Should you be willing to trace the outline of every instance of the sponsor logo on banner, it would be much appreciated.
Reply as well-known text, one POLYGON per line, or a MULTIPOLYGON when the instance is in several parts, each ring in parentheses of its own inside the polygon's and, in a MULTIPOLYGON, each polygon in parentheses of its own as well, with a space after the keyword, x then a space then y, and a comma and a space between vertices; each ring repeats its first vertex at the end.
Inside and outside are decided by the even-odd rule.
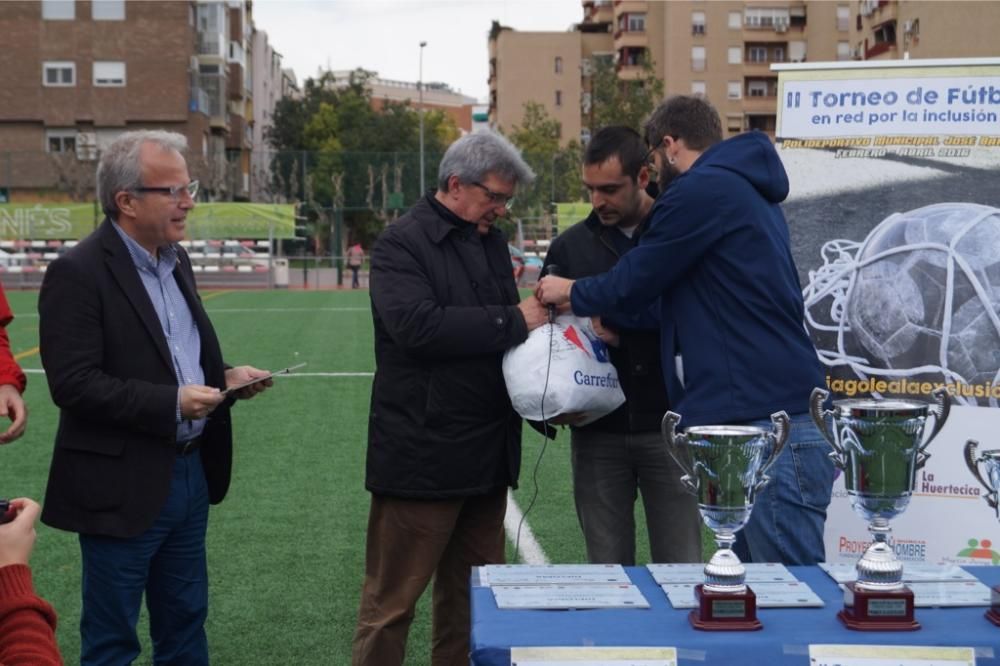
MULTIPOLYGON (((905 562, 923 562, 927 561, 928 542, 920 539, 889 538, 888 542, 899 560, 905 562)), ((837 539, 837 558, 841 560, 854 561, 860 558, 871 543, 871 539, 858 539, 848 535, 841 534, 837 539)))
POLYGON ((959 550, 955 555, 956 558, 967 558, 962 562, 973 565, 995 565, 1000 564, 1000 554, 993 547, 991 539, 983 539, 969 538, 965 547, 959 550))

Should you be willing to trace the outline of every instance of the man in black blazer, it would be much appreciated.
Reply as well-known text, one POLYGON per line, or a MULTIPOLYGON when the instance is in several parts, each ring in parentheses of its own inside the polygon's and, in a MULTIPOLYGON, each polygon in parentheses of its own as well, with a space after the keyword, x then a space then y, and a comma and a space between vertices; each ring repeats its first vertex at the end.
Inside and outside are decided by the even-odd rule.
MULTIPOLYGON (((187 141, 182 135, 158 130, 123 133, 103 152, 97 173, 98 195, 107 218, 95 232, 49 266, 39 296, 41 356, 53 400, 61 411, 42 518, 50 526, 79 533, 82 561, 81 664, 130 664, 141 652, 135 628, 143 593, 147 595, 155 664, 208 664, 204 621, 207 615, 207 569, 204 545, 209 505, 222 501, 230 482, 231 454, 230 396, 220 390, 268 374, 248 366, 232 368, 224 364, 218 340, 198 296, 188 255, 176 243, 184 238, 186 215, 193 207, 198 184, 190 179, 183 154, 187 141)), ((265 380, 235 391, 235 398, 250 398, 272 382, 265 380)))

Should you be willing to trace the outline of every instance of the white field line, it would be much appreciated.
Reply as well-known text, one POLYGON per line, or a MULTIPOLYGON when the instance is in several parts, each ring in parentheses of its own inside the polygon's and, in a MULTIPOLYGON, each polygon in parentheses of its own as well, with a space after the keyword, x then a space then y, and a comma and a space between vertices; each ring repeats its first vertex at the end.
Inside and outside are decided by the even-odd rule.
POLYGON ((208 314, 225 313, 246 313, 269 312, 274 313, 297 312, 370 312, 370 307, 339 307, 299 308, 215 308, 209 307, 205 309, 208 314))
MULTIPOLYGON (((508 491, 506 515, 504 521, 506 535, 511 544, 518 543, 519 549, 518 554, 522 563, 540 565, 549 563, 548 559, 534 535, 530 525, 527 521, 521 522, 523 515, 511 492, 508 491), (520 524, 521 530, 519 544, 517 532, 520 524)), ((372 377, 374 373, 368 372, 356 372, 326 373, 318 372, 316 373, 297 373, 275 377, 275 379, 283 380, 298 377, 372 377)), ((44 374, 44 370, 40 368, 27 368, 23 371, 28 374, 44 374)))
POLYGON ((508 540, 512 544, 517 543, 519 552, 515 554, 523 564, 542 565, 550 563, 548 559, 534 535, 527 520, 522 523, 523 515, 513 496, 512 492, 508 489, 507 508, 504 523, 508 540), (520 537, 519 544, 517 533, 520 524, 520 537))
MULTIPOLYGON (((205 309, 208 314, 227 313, 256 313, 260 312, 279 313, 304 312, 370 312, 370 307, 338 307, 302 308, 215 308, 209 307, 205 309)), ((31 312, 19 313, 16 314, 16 319, 27 319, 38 318, 40 314, 31 312)))

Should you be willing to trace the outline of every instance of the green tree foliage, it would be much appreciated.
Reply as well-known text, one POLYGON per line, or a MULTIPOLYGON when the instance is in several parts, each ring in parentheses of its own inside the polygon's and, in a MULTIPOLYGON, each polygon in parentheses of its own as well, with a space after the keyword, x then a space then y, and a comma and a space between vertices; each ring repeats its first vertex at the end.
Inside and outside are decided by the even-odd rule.
POLYGON ((663 80, 657 79, 653 63, 647 59, 641 61, 642 73, 639 79, 633 80, 623 80, 619 78, 615 65, 610 58, 595 57, 591 82, 591 110, 586 123, 592 134, 601 128, 611 125, 622 125, 634 128, 641 133, 644 120, 650 114, 663 98, 664 90, 663 80))
MULTIPOLYGON (((306 81, 301 99, 284 98, 277 103, 266 139, 273 151, 272 174, 287 199, 305 201, 318 248, 322 246, 331 224, 328 211, 335 203, 345 211, 344 218, 351 240, 361 242, 368 246, 387 221, 397 213, 389 206, 394 194, 406 207, 419 198, 419 112, 408 103, 372 99, 367 83, 374 73, 359 69, 352 72, 346 81, 336 79, 330 71, 306 81)), ((428 110, 424 112, 426 181, 432 186, 436 175, 436 167, 446 147, 460 135, 452 118, 441 111, 428 110)))
POLYGON ((573 138, 566 146, 560 147, 561 123, 550 117, 542 104, 528 101, 524 106, 524 115, 521 124, 513 126, 509 132, 509 138, 522 152, 525 159, 536 173, 536 179, 532 187, 519 190, 514 210, 526 217, 540 217, 552 212, 552 202, 580 200, 582 193, 580 181, 581 151, 580 143, 573 138))

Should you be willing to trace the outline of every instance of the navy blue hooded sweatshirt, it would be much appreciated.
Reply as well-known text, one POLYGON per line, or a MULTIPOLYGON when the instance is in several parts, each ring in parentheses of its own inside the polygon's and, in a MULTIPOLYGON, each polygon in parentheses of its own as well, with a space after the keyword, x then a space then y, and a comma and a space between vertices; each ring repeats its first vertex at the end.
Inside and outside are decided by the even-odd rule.
POLYGON ((816 351, 803 326, 804 308, 799 280, 790 249, 789 232, 780 205, 789 191, 788 177, 771 142, 764 134, 754 132, 735 136, 706 150, 688 171, 676 178, 654 204, 650 225, 637 247, 627 254, 608 273, 575 281, 571 294, 572 310, 580 315, 640 314, 658 299, 664 377, 673 410, 683 417, 682 426, 737 423, 766 418, 780 409, 792 414, 807 412, 811 389, 825 384, 816 351), (683 357, 683 390, 673 360, 678 352, 683 357))

